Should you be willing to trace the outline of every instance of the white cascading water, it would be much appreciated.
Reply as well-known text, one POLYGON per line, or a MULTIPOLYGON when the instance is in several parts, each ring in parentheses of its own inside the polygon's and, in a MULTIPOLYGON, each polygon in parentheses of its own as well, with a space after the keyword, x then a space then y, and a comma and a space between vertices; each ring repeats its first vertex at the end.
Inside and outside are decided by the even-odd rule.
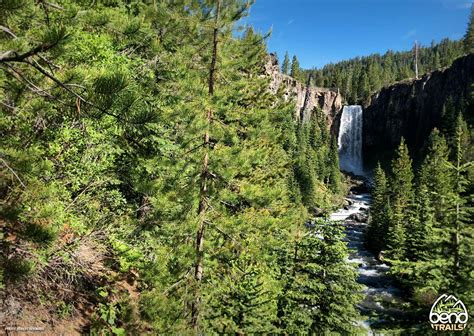
POLYGON ((338 145, 340 165, 341 170, 348 172, 351 172, 357 175, 364 175, 362 156, 362 117, 363 111, 361 105, 351 105, 349 106, 344 106, 340 122, 338 141, 338 145))

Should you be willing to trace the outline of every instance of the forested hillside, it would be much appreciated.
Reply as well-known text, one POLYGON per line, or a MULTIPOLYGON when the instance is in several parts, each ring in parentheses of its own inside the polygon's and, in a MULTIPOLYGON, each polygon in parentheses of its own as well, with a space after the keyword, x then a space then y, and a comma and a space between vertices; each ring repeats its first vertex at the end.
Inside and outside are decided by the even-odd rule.
MULTIPOLYGON (((239 0, 0 0, 0 252, 0 329, 32 327, 53 335, 222 335, 354 335, 371 332, 370 319, 401 334, 415 330, 426 335, 428 309, 440 293, 452 293, 472 306, 474 152, 473 93, 439 95, 443 98, 441 124, 414 156, 402 139, 391 163, 383 162, 375 169, 372 206, 367 183, 344 176, 339 169, 337 130, 330 132, 327 112, 317 108, 307 111, 308 118, 295 119, 294 87, 305 87, 291 78, 273 91, 265 68, 269 58, 265 36, 241 25, 253 1, 239 0), (387 309, 375 300, 366 312, 361 308, 371 289, 361 285, 361 275, 370 276, 388 277, 403 294, 395 298, 382 291, 374 298, 393 297, 387 309), (331 213, 338 209, 345 219, 331 223, 331 213), (348 230, 358 239, 349 242, 348 230)), ((319 70, 301 70, 297 57, 284 56, 283 71, 305 83, 311 72, 313 85, 338 88, 349 103, 362 102, 384 85, 414 77, 412 52, 388 52, 384 55, 373 55, 329 65, 319 70)), ((463 41, 445 41, 419 50, 419 75, 451 64, 455 58, 474 52, 474 11, 463 41)), ((354 157, 362 157, 362 106, 357 107, 359 125, 345 124, 354 157)), ((333 122, 342 111, 341 103, 330 108, 333 122)), ((464 79, 457 87, 469 88, 470 80, 464 79)))
MULTIPOLYGON (((403 287, 414 306, 426 311, 436 297, 441 293, 454 293, 469 308, 474 304, 474 293, 472 277, 474 273, 473 247, 474 199, 474 84, 471 80, 466 83, 471 88, 465 93, 456 91, 456 97, 447 97, 442 107, 441 121, 438 128, 434 128, 423 146, 415 147, 410 151, 402 137, 388 169, 384 169, 380 164, 375 168, 374 177, 373 202, 367 231, 365 237, 365 243, 380 259, 392 265, 390 272, 403 287)), ((472 54, 474 46, 474 6, 472 6, 470 19, 462 45, 465 54, 472 54)))
POLYGON ((417 306, 428 307, 441 292, 455 293, 468 306, 472 306, 474 300, 472 283, 473 261, 473 205, 474 171, 472 158, 466 145, 472 140, 472 124, 471 133, 460 112, 453 124, 453 134, 443 131, 433 130, 421 165, 414 165, 407 147, 403 139, 387 173, 379 165, 376 169, 374 179, 375 186, 373 194, 374 200, 368 229, 366 233, 366 245, 383 260, 393 265, 390 272, 398 279, 417 306))
POLYGON ((236 38, 236 22, 249 11, 248 2, 235 0, 127 1, 14 1, 1 1, 0 36, 0 201, 2 293, 0 324, 53 325, 53 333, 79 332, 104 335, 151 334, 242 334, 351 332, 356 328, 358 295, 355 270, 345 262, 348 250, 342 240, 342 228, 322 222, 308 230, 304 224, 311 215, 338 205, 347 188, 338 169, 336 142, 331 137, 321 113, 315 113, 310 122, 301 127, 292 118, 294 106, 268 91, 269 78, 262 76, 267 53, 263 37, 248 29, 236 38))
MULTIPOLYGON (((302 80, 311 74, 314 85, 324 87, 338 88, 343 96, 347 99, 348 103, 354 104, 360 102, 366 102, 371 94, 379 90, 384 86, 394 83, 394 82, 415 77, 415 57, 414 50, 402 52, 388 51, 384 55, 374 54, 327 65, 320 69, 299 71, 302 80)), ((465 51, 463 41, 454 41, 447 39, 443 39, 439 44, 432 43, 431 46, 424 46, 418 47, 418 67, 419 75, 439 69, 439 68, 449 66, 457 58, 463 55, 465 51)))

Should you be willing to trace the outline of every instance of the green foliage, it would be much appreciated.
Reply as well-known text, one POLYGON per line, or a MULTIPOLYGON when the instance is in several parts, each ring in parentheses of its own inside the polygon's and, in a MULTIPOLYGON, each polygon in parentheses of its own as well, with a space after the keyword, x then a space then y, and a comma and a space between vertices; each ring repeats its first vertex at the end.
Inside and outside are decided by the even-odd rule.
POLYGON ((286 52, 284 58, 282 65, 282 69, 281 70, 283 74, 289 75, 290 71, 290 61, 289 57, 288 52, 286 52))
POLYGON ((319 109, 315 108, 312 112, 308 122, 304 122, 298 125, 296 133, 297 145, 293 150, 294 156, 294 176, 295 180, 298 184, 303 203, 308 207, 330 207, 334 200, 328 197, 332 194, 340 196, 340 192, 344 192, 339 169, 339 165, 336 139, 330 136, 328 127, 324 113, 319 109))
POLYGON ((412 207, 414 199, 412 161, 409 155, 407 146, 402 138, 395 157, 392 162, 392 172, 390 182, 391 204, 393 209, 390 215, 387 239, 387 253, 390 259, 402 260, 405 256, 406 248, 406 233, 408 226, 413 220, 413 211, 412 207))
POLYGON ((98 305, 94 313, 91 331, 91 335, 106 335, 123 336, 127 335, 126 330, 122 327, 120 327, 120 319, 124 309, 124 302, 117 301, 111 302, 107 302, 106 300, 109 295, 109 292, 103 288, 98 289, 98 294, 102 301, 98 305))
POLYGON ((329 172, 327 178, 329 187, 334 194, 340 194, 342 190, 341 174, 339 168, 339 159, 337 141, 336 137, 332 136, 331 140, 328 158, 327 164, 329 172))
POLYGON ((362 287, 356 283, 356 271, 346 262, 347 254, 347 248, 341 239, 343 235, 343 228, 335 224, 324 220, 316 221, 316 228, 307 232, 295 242, 293 248, 286 251, 282 276, 285 281, 283 289, 279 299, 279 307, 280 327, 292 334, 304 334, 353 333, 358 329, 355 327, 356 321, 360 318, 354 306, 361 297, 356 294, 362 287))
POLYGON ((420 225, 419 230, 415 230, 420 236, 416 240, 417 244, 421 244, 420 249, 413 245, 413 251, 417 253, 423 253, 428 250, 433 254, 435 251, 441 258, 443 248, 436 250, 434 245, 428 242, 436 240, 438 246, 446 245, 449 239, 446 229, 452 219, 447 210, 451 207, 450 200, 450 196, 453 191, 453 177, 447 165, 449 158, 449 150, 445 139, 436 128, 432 133, 428 141, 428 151, 424 160, 417 178, 417 190, 418 210, 420 225))
POLYGON ((471 10, 468 25, 464 38, 463 43, 464 41, 464 51, 467 53, 473 53, 474 51, 474 5, 471 4, 471 10))
POLYGON ((271 269, 264 269, 265 265, 258 265, 256 261, 246 260, 242 258, 238 261, 240 265, 230 265, 229 270, 215 279, 211 281, 214 289, 209 292, 206 299, 207 305, 207 320, 208 326, 206 329, 214 333, 219 334, 239 333, 246 334, 265 334, 278 332, 275 324, 277 320, 276 301, 278 282, 271 278, 274 277, 271 269), (221 302, 226 302, 225 306, 221 302))
POLYGON ((374 172, 374 187, 372 193, 372 205, 371 205, 369 222, 365 237, 366 245, 377 255, 385 248, 386 244, 391 213, 390 200, 388 194, 388 182, 385 173, 379 163, 378 163, 374 172))
POLYGON ((292 59, 289 75, 294 78, 300 81, 304 82, 304 76, 298 60, 296 55, 294 55, 292 59))
MULTIPOLYGON (((248 11, 248 1, 221 0, 217 19, 217 1, 79 1, 61 0, 56 4, 22 1, 3 1, 1 23, 18 37, 3 32, 0 36, 1 49, 19 55, 30 52, 23 61, 2 63, 0 74, 0 221, 4 230, 1 263, 6 289, 16 281, 27 281, 42 291, 30 294, 33 303, 41 295, 62 302, 56 313, 66 316, 75 302, 61 299, 67 289, 94 300, 92 334, 103 335, 141 334, 195 334, 190 318, 197 296, 200 300, 198 328, 200 333, 227 333, 260 334, 285 333, 279 312, 281 290, 287 285, 279 258, 307 219, 311 207, 330 208, 344 191, 338 167, 336 145, 321 111, 313 111, 309 123, 299 126, 293 118, 294 104, 268 91, 269 79, 262 76, 267 55, 264 37, 248 29, 237 37, 238 22, 248 11), (203 278, 197 280, 194 270, 198 254, 195 245, 199 222, 205 225, 202 256, 203 278), (132 279, 125 294, 119 290, 122 278, 132 279), (139 314, 130 319, 132 294, 139 314), (208 94, 210 77, 214 82, 213 95, 208 94), (215 60, 216 73, 211 78, 209 69, 215 60), (217 34, 217 54, 213 49, 213 34, 217 34), (208 168, 203 171, 203 157, 208 158, 208 168), (198 212, 199 204, 206 204, 206 212, 198 212), (54 277, 57 294, 50 290, 54 277)), ((321 313, 306 309, 298 314, 306 321, 319 321, 307 330, 317 332, 322 330, 347 331, 355 319, 356 288, 354 272, 344 262, 346 253, 341 232, 326 229, 324 241, 314 240, 314 251, 323 253, 310 263, 319 269, 311 284, 315 288, 321 313)), ((292 65, 293 76, 302 76, 296 57, 292 65)), ((312 242, 304 240, 305 258, 310 258, 312 242)))
POLYGON ((463 114, 456 111, 449 99, 446 106, 442 133, 435 128, 427 142, 426 154, 415 177, 411 171, 411 162, 403 139, 392 165, 389 191, 383 172, 379 165, 375 172, 374 200, 366 240, 366 244, 376 252, 383 251, 383 255, 389 257, 392 264, 390 271, 404 286, 410 289, 413 301, 419 305, 429 307, 437 296, 445 292, 453 292, 465 302, 473 302, 473 297, 468 293, 473 289, 468 279, 472 274, 472 229, 467 223, 472 220, 472 179, 469 174, 473 161, 466 161, 462 155, 471 142, 467 124, 463 119, 463 114), (378 245, 372 242, 376 236, 383 237, 378 245))
POLYGON ((2 260, 2 266, 5 277, 7 281, 14 281, 12 282, 23 280, 34 271, 34 265, 33 261, 29 260, 19 257, 14 257, 6 260, 2 260))
MULTIPOLYGON (((343 96, 352 104, 359 102, 367 102, 370 94, 393 82, 415 77, 415 72, 413 64, 413 55, 412 51, 400 52, 396 52, 389 50, 384 55, 374 54, 349 60, 326 65, 321 69, 305 70, 306 75, 311 74, 314 80, 316 86, 325 87, 338 88, 343 96)), ((433 43, 429 46, 419 48, 419 73, 421 74, 439 69, 441 67, 449 66, 455 59, 463 55, 463 42, 445 39, 437 44, 433 43)))
POLYGON ((59 317, 60 318, 64 318, 72 315, 74 311, 74 307, 73 305, 69 303, 65 303, 64 301, 61 301, 57 303, 56 313, 59 317))

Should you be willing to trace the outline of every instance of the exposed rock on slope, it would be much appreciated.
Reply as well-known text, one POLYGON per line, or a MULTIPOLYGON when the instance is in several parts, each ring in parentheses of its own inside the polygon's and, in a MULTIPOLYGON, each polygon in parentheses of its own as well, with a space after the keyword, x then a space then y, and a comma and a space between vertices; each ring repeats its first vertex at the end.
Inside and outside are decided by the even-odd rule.
POLYGON ((275 94, 282 86, 285 99, 295 99, 296 103, 295 117, 300 120, 308 120, 314 107, 320 107, 327 117, 329 126, 334 130, 337 130, 337 121, 343 106, 343 99, 339 92, 331 89, 314 87, 308 87, 290 76, 281 73, 277 58, 273 54, 269 54, 269 59, 266 65, 266 74, 271 77, 270 90, 275 94))
POLYGON ((469 97, 474 81, 474 53, 455 60, 450 67, 432 72, 417 80, 409 80, 386 87, 371 97, 371 102, 364 108, 363 123, 363 151, 366 157, 370 161, 383 158, 384 153, 390 153, 398 146, 401 136, 405 138, 410 149, 416 154, 434 127, 439 127, 444 103, 451 96, 454 103, 459 103, 461 99, 469 97))

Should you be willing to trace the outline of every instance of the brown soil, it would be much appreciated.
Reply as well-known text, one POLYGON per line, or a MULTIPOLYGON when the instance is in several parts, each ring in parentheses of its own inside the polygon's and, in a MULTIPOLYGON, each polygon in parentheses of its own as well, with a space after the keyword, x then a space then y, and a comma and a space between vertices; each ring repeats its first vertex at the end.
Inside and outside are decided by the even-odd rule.
POLYGON ((55 312, 51 312, 55 307, 38 305, 20 300, 10 296, 2 302, 0 308, 0 335, 26 335, 57 336, 61 335, 68 336, 82 335, 86 333, 89 322, 88 316, 91 312, 91 308, 86 308, 79 305, 70 316, 60 319, 55 312))

